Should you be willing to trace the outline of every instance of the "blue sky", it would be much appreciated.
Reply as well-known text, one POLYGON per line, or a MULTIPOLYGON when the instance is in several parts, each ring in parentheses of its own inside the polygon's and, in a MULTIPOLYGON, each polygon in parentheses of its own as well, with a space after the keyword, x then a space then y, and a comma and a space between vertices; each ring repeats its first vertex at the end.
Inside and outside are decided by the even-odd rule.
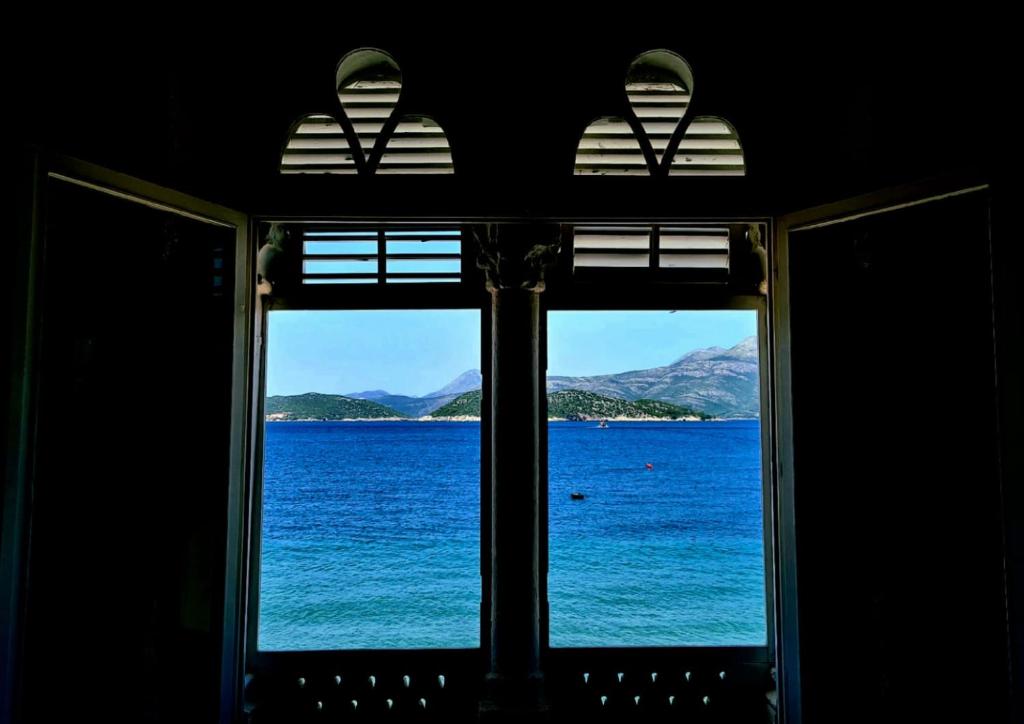
POLYGON ((553 375, 582 376, 623 372, 666 365, 693 350, 716 346, 727 348, 756 333, 756 312, 752 310, 716 310, 712 311, 635 311, 625 312, 591 311, 548 312, 548 374, 553 375))
MULTIPOLYGON (((420 396, 441 388, 464 371, 480 367, 480 312, 476 310, 427 310, 313 311, 271 311, 267 339, 267 395, 287 395, 315 392, 341 394, 381 388, 393 393, 420 396)), ((714 346, 729 347, 756 333, 756 313, 752 311, 717 311, 549 312, 549 374, 574 376, 612 373, 667 365, 691 350, 714 346)))

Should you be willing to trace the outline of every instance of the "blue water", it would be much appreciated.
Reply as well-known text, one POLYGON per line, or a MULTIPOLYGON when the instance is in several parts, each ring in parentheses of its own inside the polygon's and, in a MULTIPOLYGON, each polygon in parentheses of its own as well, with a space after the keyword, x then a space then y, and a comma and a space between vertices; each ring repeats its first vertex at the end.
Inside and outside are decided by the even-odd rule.
POLYGON ((765 585, 760 464, 760 429, 757 421, 691 423, 679 422, 609 423, 605 430, 592 423, 551 423, 549 438, 549 572, 550 642, 552 646, 764 645, 766 641, 765 585), (569 499, 574 490, 586 496, 581 502, 569 499))
MULTIPOLYGON (((479 425, 471 423, 370 422, 270 423, 266 427, 258 648, 264 650, 469 647, 479 646, 481 580, 479 574, 479 425)), ((738 421, 713 423, 611 423, 604 431, 592 423, 551 423, 549 427, 550 493, 550 640, 552 646, 763 645, 766 637, 761 503, 759 423, 738 421), (586 494, 582 502, 569 499, 573 490, 586 494)))

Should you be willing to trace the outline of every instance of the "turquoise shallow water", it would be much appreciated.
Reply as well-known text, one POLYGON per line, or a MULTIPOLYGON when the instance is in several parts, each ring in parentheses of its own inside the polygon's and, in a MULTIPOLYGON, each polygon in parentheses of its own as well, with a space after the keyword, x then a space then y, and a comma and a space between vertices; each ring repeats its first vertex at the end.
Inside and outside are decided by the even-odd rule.
MULTIPOLYGON (((263 650, 378 648, 474 647, 479 645, 479 425, 470 423, 327 422, 267 424, 258 645, 263 650)), ((549 599, 551 646, 764 645, 766 636, 761 505, 759 425, 755 420, 712 423, 611 423, 604 431, 592 423, 549 423, 550 547, 549 599), (585 500, 570 500, 573 491, 583 492, 585 500)))

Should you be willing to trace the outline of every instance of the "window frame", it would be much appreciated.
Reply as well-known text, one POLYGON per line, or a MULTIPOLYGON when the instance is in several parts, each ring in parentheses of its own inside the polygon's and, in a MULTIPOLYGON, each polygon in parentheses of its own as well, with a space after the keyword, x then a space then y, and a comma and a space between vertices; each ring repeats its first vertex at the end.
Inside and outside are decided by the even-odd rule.
MULTIPOLYGON (((307 285, 290 297, 255 301, 252 413, 252 468, 248 475, 247 570, 243 663, 247 688, 252 675, 293 676, 299 671, 331 666, 357 668, 438 667, 480 678, 486 673, 490 633, 490 532, 491 522, 490 450, 491 321, 490 300, 475 262, 470 225, 482 220, 411 217, 376 218, 341 216, 252 216, 253 242, 259 244, 257 231, 271 223, 358 226, 458 226, 463 229, 462 278, 458 284, 399 284, 307 285), (257 647, 259 594, 260 538, 262 527, 263 409, 265 395, 266 315, 273 310, 461 309, 481 310, 481 370, 483 377, 481 421, 480 569, 481 577, 480 647, 469 649, 336 649, 325 651, 259 651, 257 647)), ((740 294, 731 284, 672 280, 672 274, 647 277, 632 270, 620 280, 615 272, 588 274, 585 280, 573 279, 571 226, 601 223, 678 226, 759 224, 771 254, 771 217, 668 218, 640 222, 591 217, 562 221, 563 241, 558 268, 549 276, 559 278, 541 294, 541 375, 546 375, 548 311, 576 309, 605 310, 701 310, 744 309, 756 311, 758 328, 763 538, 764 542, 766 646, 695 646, 553 648, 549 646, 548 563, 548 474, 546 400, 542 398, 541 451, 541 661, 546 677, 554 682, 582 667, 587 670, 609 665, 635 669, 670 664, 705 669, 735 666, 767 675, 777 664, 778 570, 776 452, 772 335, 769 299, 752 291, 740 294), (608 283, 615 284, 613 296, 608 293, 608 283)))
MULTIPOLYGON (((772 521, 771 450, 772 432, 770 422, 765 413, 769 409, 767 397, 767 312, 764 304, 749 306, 742 300, 731 306, 686 307, 654 306, 642 302, 631 304, 545 307, 542 324, 545 356, 547 344, 547 316, 548 312, 577 311, 606 311, 610 312, 631 311, 718 311, 735 310, 754 311, 757 317, 759 400, 762 412, 759 421, 760 445, 760 470, 762 537, 764 573, 765 619, 765 644, 761 646, 709 646, 705 647, 680 645, 648 646, 555 647, 550 644, 549 626, 550 618, 549 611, 542 621, 542 649, 557 659, 570 651, 585 652, 584 658, 599 651, 615 651, 622 655, 631 656, 633 652, 650 654, 667 650, 726 649, 736 652, 735 661, 768 662, 774 660, 775 620, 775 588, 773 555, 774 526, 772 521)), ((542 447, 543 455, 541 493, 544 504, 541 526, 542 530, 542 568, 545 573, 542 591, 547 602, 548 550, 550 541, 549 520, 547 513, 549 498, 548 426, 546 419, 542 428, 542 447)))
POLYGON ((490 448, 485 443, 489 436, 490 338, 491 329, 486 311, 486 295, 473 291, 477 275, 467 250, 467 230, 463 222, 430 220, 414 221, 369 220, 342 218, 310 219, 253 216, 252 225, 259 245, 259 232, 274 223, 339 227, 417 228, 441 226, 462 228, 462 277, 458 283, 388 284, 300 284, 286 296, 258 297, 255 309, 256 343, 253 347, 254 384, 252 395, 252 469, 248 477, 247 595, 244 635, 245 639, 244 666, 246 676, 264 674, 277 675, 302 669, 306 660, 347 666, 361 662, 376 668, 388 668, 399 663, 421 666, 436 660, 449 670, 459 671, 474 667, 489 643, 489 625, 485 624, 484 612, 489 611, 489 558, 484 534, 480 536, 481 615, 480 620, 480 646, 471 648, 415 648, 303 650, 259 650, 258 643, 261 555, 264 434, 268 314, 272 311, 303 310, 340 311, 466 309, 480 311, 482 391, 480 492, 481 498, 480 521, 482 532, 490 525, 490 493, 485 474, 490 468, 490 448))
MULTIPOLYGON (((630 663, 681 658, 691 661, 697 666, 714 663, 776 665, 777 594, 775 506, 776 494, 775 467, 776 453, 772 379, 771 318, 767 297, 752 293, 739 293, 727 284, 707 284, 681 280, 676 281, 654 269, 655 277, 646 276, 647 269, 588 269, 586 276, 577 279, 571 274, 561 280, 563 285, 541 295, 541 357, 545 379, 547 372, 547 314, 552 311, 682 311, 751 310, 757 313, 761 453, 762 525, 765 583, 766 644, 762 646, 721 646, 551 647, 549 632, 549 605, 547 592, 549 532, 548 501, 548 429, 546 419, 542 421, 541 520, 542 594, 545 610, 541 625, 542 657, 559 669, 605 660, 630 663), (609 284, 614 284, 614 294, 608 294, 609 284)), ((746 218, 662 219, 634 223, 638 226, 710 226, 759 224, 767 249, 771 249, 771 220, 768 216, 746 218)), ((606 223, 627 227, 632 222, 581 219, 563 225, 562 268, 572 269, 572 226, 606 223)))

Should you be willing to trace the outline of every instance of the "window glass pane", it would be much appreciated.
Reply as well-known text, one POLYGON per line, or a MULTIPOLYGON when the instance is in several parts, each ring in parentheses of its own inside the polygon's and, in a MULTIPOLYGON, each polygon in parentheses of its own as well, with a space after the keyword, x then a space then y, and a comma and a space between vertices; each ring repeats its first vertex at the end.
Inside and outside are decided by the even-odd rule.
POLYGON ((766 645, 766 630, 757 323, 755 310, 685 312, 550 312, 548 316, 549 498, 549 557, 550 644, 555 647, 618 646, 687 646, 766 645))
POLYGON ((446 260, 407 260, 387 259, 387 273, 414 272, 445 273, 455 272, 456 273, 461 270, 461 263, 458 259, 446 260))
POLYGON ((270 311, 268 335, 258 647, 262 650, 425 648, 466 648, 479 646, 480 418, 439 419, 431 414, 454 399, 480 389, 480 312, 476 310, 270 311))
MULTIPOLYGON (((389 238, 386 245, 387 254, 413 254, 422 253, 445 254, 460 254, 462 245, 461 240, 449 241, 435 241, 423 242, 416 238, 406 239, 396 241, 389 238)), ((438 236, 443 235, 450 236, 452 232, 444 231, 433 232, 438 236)), ((389 237, 408 232, 388 232, 389 237)))
POLYGON ((368 261, 357 260, 303 260, 303 274, 310 274, 377 273, 377 260, 368 261))

